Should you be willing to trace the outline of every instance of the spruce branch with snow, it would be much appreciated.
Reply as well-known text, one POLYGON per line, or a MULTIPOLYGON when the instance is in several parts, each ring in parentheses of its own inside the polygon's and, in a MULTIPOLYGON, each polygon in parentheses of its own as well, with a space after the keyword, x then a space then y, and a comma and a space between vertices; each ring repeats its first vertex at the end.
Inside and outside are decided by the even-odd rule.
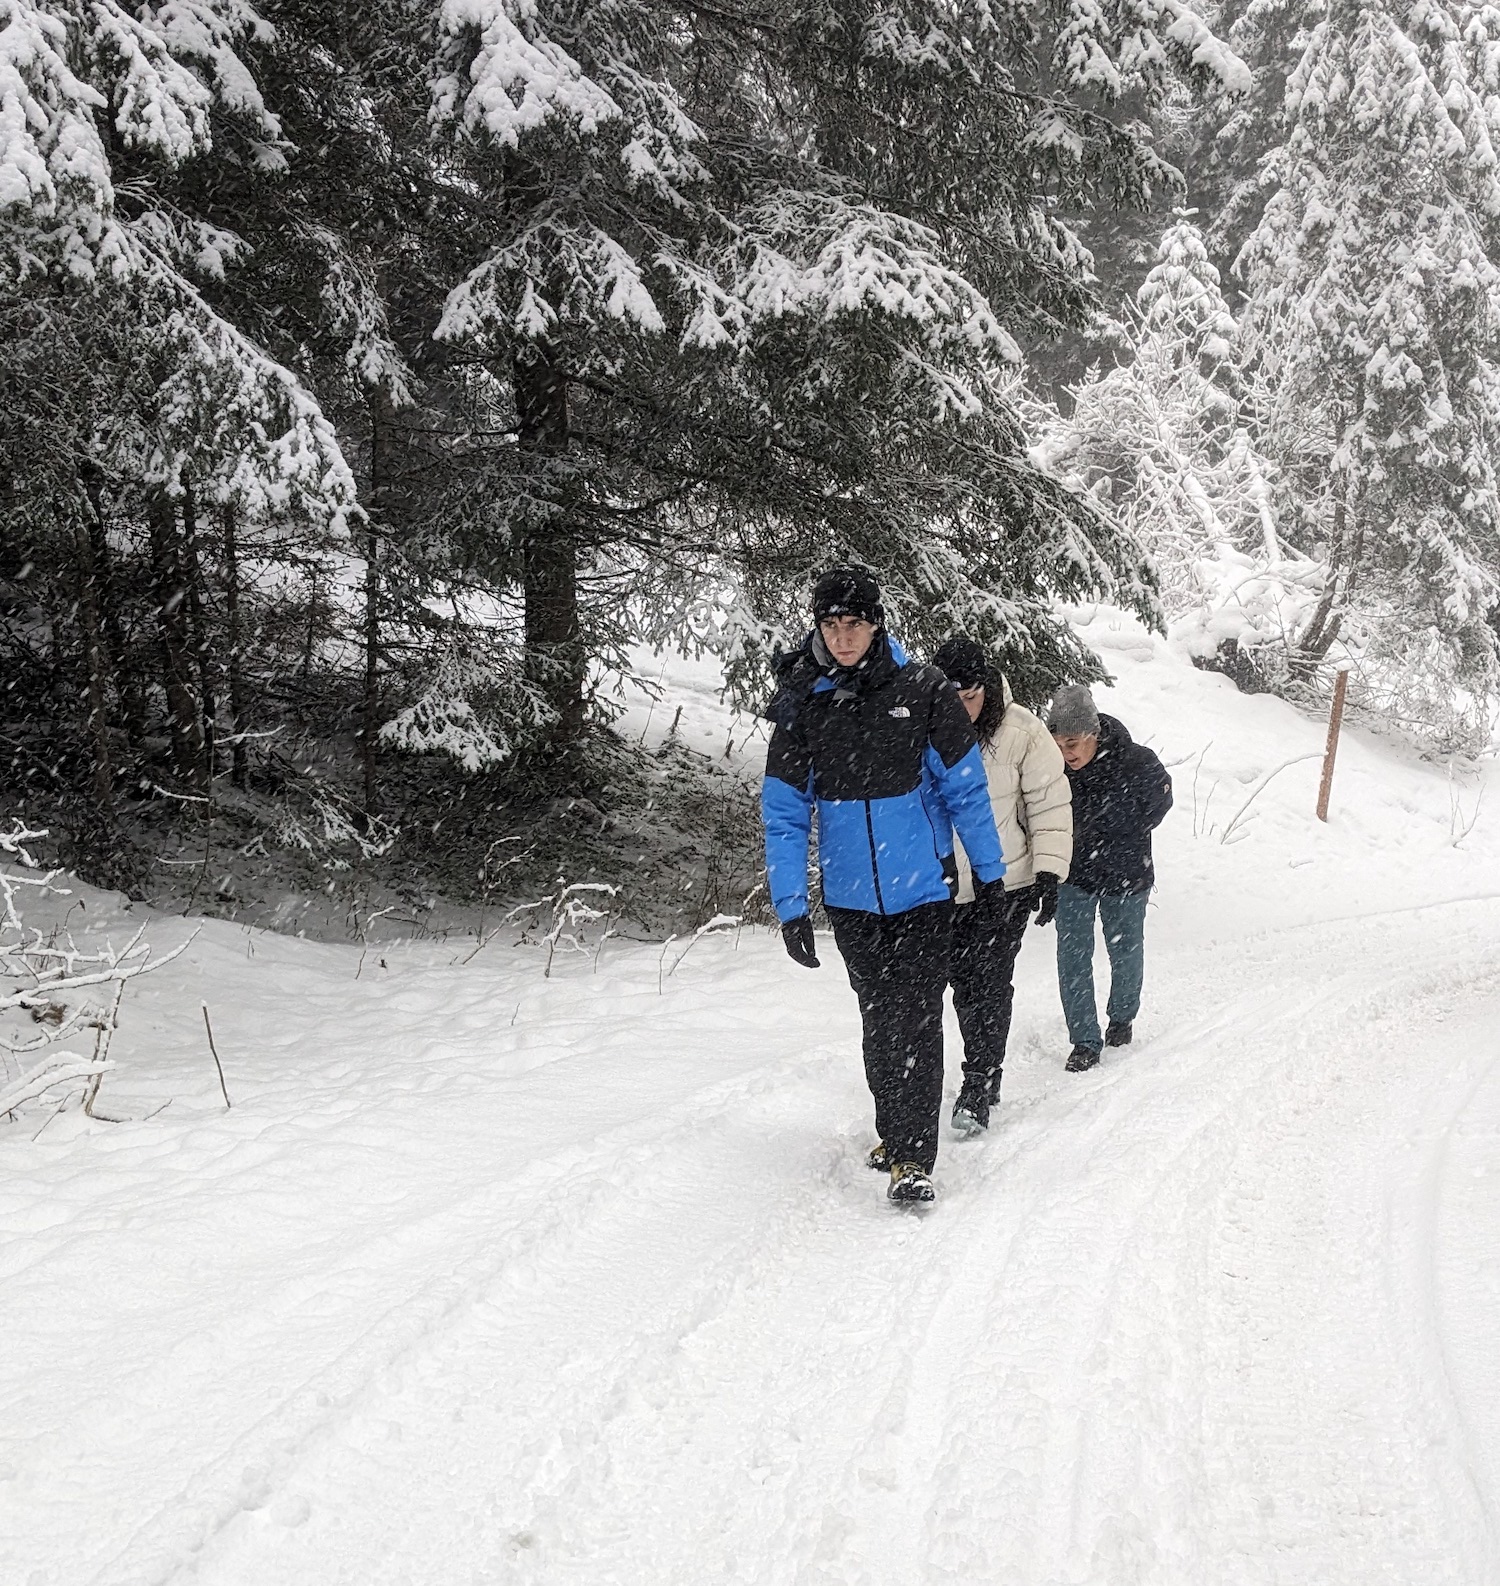
MULTIPOLYGON (((1122 93, 1159 91, 1174 73, 1239 89, 1244 69, 1195 16, 1177 7, 1000 16, 987 6, 860 6, 840 15, 782 0, 739 19, 633 1, 610 6, 454 0, 440 8, 434 118, 477 187, 504 192, 484 254, 449 293, 438 336, 491 362, 498 424, 511 443, 488 458, 509 499, 490 510, 489 544, 522 589, 528 663, 552 702, 560 742, 577 735, 589 656, 608 652, 592 590, 617 612, 639 603, 631 569, 670 567, 740 588, 760 627, 787 622, 809 570, 835 556, 867 559, 900 586, 896 605, 922 644, 956 621, 975 622, 1038 692, 1061 675, 1091 675, 1091 664, 1050 612, 1052 599, 1104 594, 1152 614, 1149 572, 1104 516, 1033 467, 1008 396, 1017 337, 1087 311, 1086 256, 1056 202, 1141 201, 1174 178, 1139 131, 1109 110, 1122 93)), ((747 687, 764 652, 738 631, 725 636, 747 687)))

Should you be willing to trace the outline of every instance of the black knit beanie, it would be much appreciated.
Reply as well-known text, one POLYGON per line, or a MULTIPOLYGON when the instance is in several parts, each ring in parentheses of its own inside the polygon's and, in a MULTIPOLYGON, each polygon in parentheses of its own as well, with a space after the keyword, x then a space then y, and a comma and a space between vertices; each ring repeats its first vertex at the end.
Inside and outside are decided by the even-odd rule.
POLYGON ((940 671, 961 691, 987 684, 989 676, 989 667, 985 653, 976 641, 962 635, 952 637, 945 641, 934 654, 932 664, 940 671))
POLYGON ((853 566, 831 568, 820 577, 813 591, 812 606, 814 620, 819 623, 828 617, 849 616, 858 618, 879 626, 883 624, 885 614, 877 581, 867 569, 853 566))

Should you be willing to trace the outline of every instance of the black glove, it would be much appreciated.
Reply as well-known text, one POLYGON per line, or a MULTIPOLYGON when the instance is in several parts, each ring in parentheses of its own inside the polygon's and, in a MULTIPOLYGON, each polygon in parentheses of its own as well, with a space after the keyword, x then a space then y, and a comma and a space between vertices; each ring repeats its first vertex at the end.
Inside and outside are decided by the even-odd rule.
POLYGON ((1034 886, 1035 890, 1035 899, 1033 905, 1036 915, 1035 923, 1039 926, 1046 926, 1054 920, 1058 897, 1059 877, 1053 872, 1041 871, 1036 873, 1034 886))
POLYGON ((1008 908, 1007 895, 1002 877, 984 883, 976 877, 974 881, 975 904, 982 912, 985 919, 993 924, 1003 921, 1008 908))
POLYGON ((784 943, 789 956, 801 966, 809 968, 820 968, 820 962, 816 954, 813 928, 809 917, 805 915, 783 923, 781 927, 784 943))

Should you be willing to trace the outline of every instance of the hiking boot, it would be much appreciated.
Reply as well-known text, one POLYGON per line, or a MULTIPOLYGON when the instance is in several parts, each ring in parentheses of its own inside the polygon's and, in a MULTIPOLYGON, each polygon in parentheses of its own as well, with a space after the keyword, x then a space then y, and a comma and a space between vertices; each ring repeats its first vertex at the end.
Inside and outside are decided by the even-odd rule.
POLYGON ((866 1164, 870 1169, 880 1172, 889 1172, 891 1167, 886 1146, 883 1141, 878 1141, 866 1156, 866 1164))
POLYGON ((989 1123, 990 1102, 983 1090, 966 1084, 962 1088, 955 1102, 951 1120, 952 1129, 961 1136, 970 1137, 986 1131, 989 1123))
POLYGON ((932 1202, 935 1198, 935 1190, 931 1178, 918 1164, 908 1162, 896 1164, 891 1170, 891 1181, 887 1192, 889 1200, 906 1203, 919 1203, 932 1202))
POLYGON ((1133 1026, 1131 1022, 1110 1021, 1107 1028, 1104 1039, 1107 1046, 1112 1047, 1122 1047, 1131 1044, 1133 1037, 1133 1026))
POLYGON ((1073 1047, 1065 1066, 1067 1072, 1082 1072, 1090 1069, 1098 1064, 1100 1057, 1100 1048, 1079 1043, 1073 1047))

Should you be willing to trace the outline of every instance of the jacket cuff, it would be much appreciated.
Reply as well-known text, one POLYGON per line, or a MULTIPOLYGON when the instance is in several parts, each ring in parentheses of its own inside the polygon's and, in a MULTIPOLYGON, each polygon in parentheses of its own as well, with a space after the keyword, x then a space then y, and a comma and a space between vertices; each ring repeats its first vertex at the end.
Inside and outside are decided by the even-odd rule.
POLYGON ((976 880, 982 883, 988 883, 1002 878, 1007 868, 1003 861, 986 864, 970 863, 976 880))

